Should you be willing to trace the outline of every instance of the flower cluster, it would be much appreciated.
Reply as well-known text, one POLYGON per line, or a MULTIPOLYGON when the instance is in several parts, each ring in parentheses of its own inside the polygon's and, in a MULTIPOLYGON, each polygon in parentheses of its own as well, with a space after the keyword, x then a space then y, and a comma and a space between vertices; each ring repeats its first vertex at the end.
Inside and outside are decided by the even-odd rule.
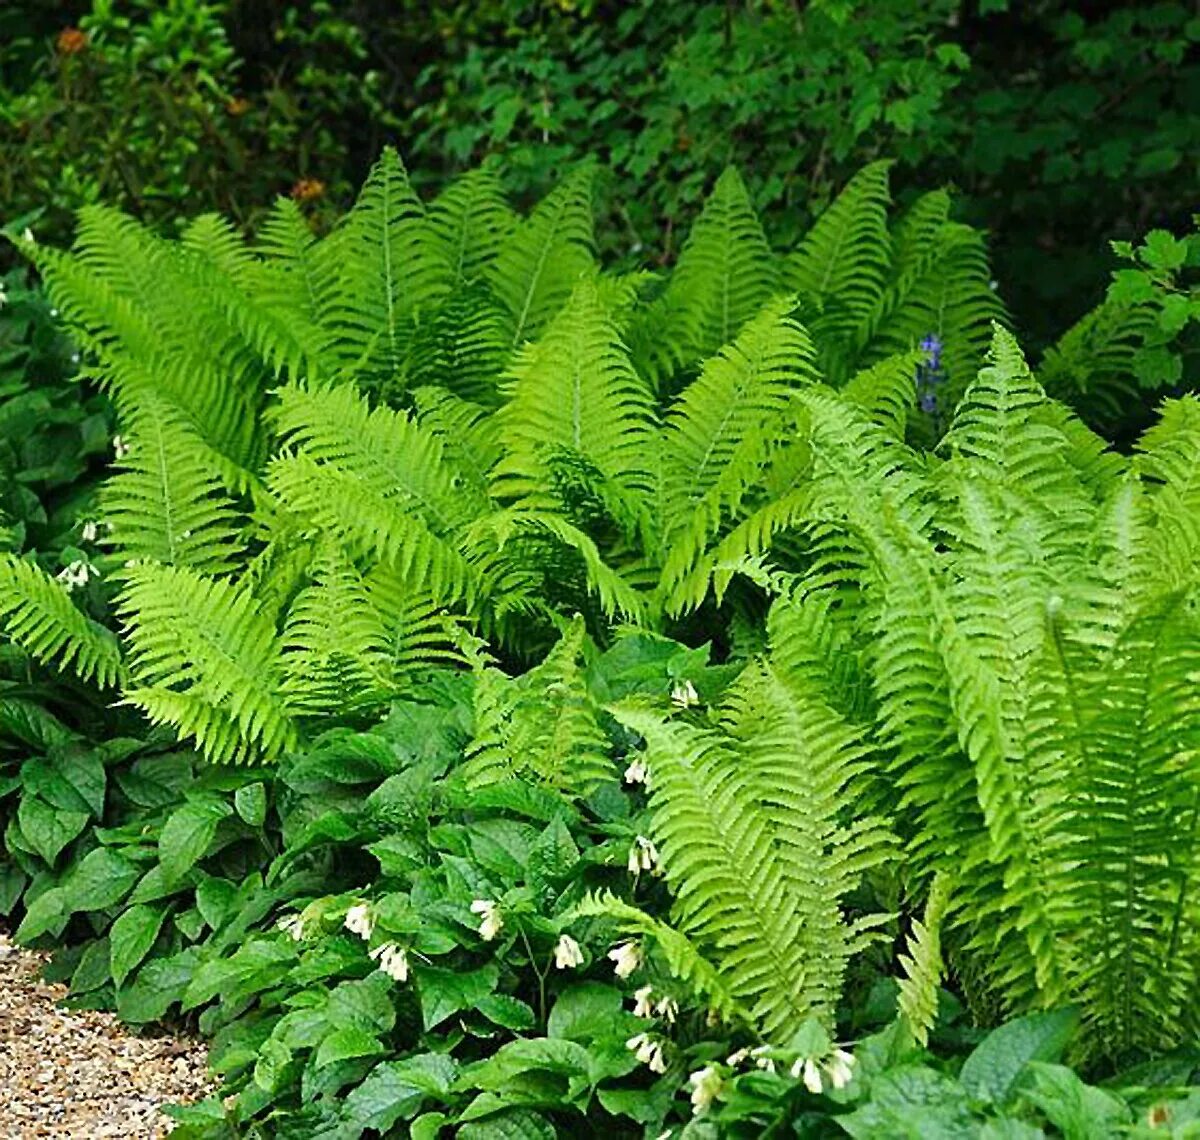
POLYGON ((626 978, 640 966, 642 959, 642 951, 635 941, 626 941, 611 949, 607 956, 614 964, 614 971, 619 978, 626 978))
POLYGON ((55 41, 57 51, 63 55, 76 55, 85 50, 89 41, 87 34, 75 26, 69 26, 60 30, 55 41))
POLYGON ((939 410, 937 390, 944 382, 945 378, 941 355, 944 345, 937 336, 931 333, 921 340, 919 347, 926 355, 925 361, 918 365, 916 380, 918 403, 921 410, 927 414, 937 417, 939 410))
POLYGON ((627 864, 628 869, 631 874, 636 875, 642 871, 653 872, 657 869, 659 856, 657 849, 653 842, 645 836, 637 835, 630 849, 627 864))
POLYGON ((651 1071, 660 1074, 666 1071, 665 1055, 662 1042, 647 1033, 642 1033, 630 1038, 626 1043, 627 1047, 634 1052, 639 1062, 646 1064, 651 1071))
POLYGON ((646 985, 635 991, 634 998, 635 1002, 634 1015, 638 1017, 649 1018, 660 1015, 668 1024, 674 1024, 678 1014, 678 1002, 669 995, 660 995, 656 1001, 652 985, 646 985))
POLYGON ((555 949, 555 967, 560 970, 573 969, 583 964, 584 957, 578 942, 569 935, 564 933, 560 937, 555 949))
POLYGON ((478 929, 480 937, 485 941, 492 941, 497 938, 504 925, 503 918, 497 903, 481 899, 475 899, 470 905, 471 912, 481 917, 481 921, 478 929))
POLYGON ((60 572, 56 576, 68 592, 84 587, 92 577, 99 577, 99 572, 95 566, 83 559, 79 559, 72 562, 60 572))
POLYGON ((408 980, 409 969, 408 956, 406 950, 400 947, 396 943, 388 941, 383 943, 369 951, 369 957, 378 963, 380 969, 395 980, 402 983, 408 980))
POLYGON ((368 902, 357 902, 349 908, 344 918, 344 925, 347 930, 365 940, 370 938, 374 928, 375 920, 373 910, 368 902))

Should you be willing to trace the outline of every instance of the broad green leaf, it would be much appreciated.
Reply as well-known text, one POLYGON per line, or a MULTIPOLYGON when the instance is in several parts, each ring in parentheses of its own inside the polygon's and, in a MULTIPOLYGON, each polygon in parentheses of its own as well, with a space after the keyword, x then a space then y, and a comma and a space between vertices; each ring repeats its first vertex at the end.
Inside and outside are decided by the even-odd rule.
POLYGON ((207 853, 220 822, 231 814, 232 810, 226 802, 210 798, 189 801, 173 812, 164 825, 159 841, 160 860, 167 882, 177 882, 207 853))
POLYGON ((118 987, 122 986, 128 976, 144 959, 154 944, 166 915, 168 909, 161 906, 135 905, 118 916, 109 931, 111 974, 118 987))
POLYGON ((416 1112, 427 1099, 444 1100, 458 1074, 458 1066, 452 1058, 444 1054, 428 1053, 377 1065, 360 1085, 347 1096, 342 1118, 348 1122, 384 1133, 399 1119, 406 1119, 416 1112))
POLYGON ((25 945, 46 932, 60 933, 66 923, 70 913, 65 906, 65 893, 61 887, 53 887, 40 894, 27 908, 26 914, 16 933, 16 941, 25 945))
POLYGON ((491 994, 478 1001, 476 1008, 490 1021, 504 1028, 517 1032, 527 1031, 536 1024, 536 1017, 532 1008, 526 1003, 512 996, 499 994, 491 994))
POLYGON ((318 1070, 344 1060, 370 1056, 384 1051, 384 1047, 376 1036, 356 1027, 351 1026, 334 1031, 324 1039, 317 1051, 315 1063, 318 1070))
POLYGON ((49 864, 53 865, 61 851, 82 832, 90 817, 86 811, 64 811, 56 809, 35 795, 29 794, 22 796, 17 815, 17 820, 24 838, 37 854, 49 864))
POLYGON ((267 797, 265 785, 260 781, 237 789, 234 800, 237 813, 249 826, 260 827, 265 823, 267 806, 267 797))
POLYGON ((550 1012, 547 1025, 548 1036, 586 1043, 611 1035, 624 1033, 625 1014, 622 995, 615 987, 604 983, 588 981, 572 985, 560 994, 550 1012))
POLYGON ((482 999, 494 991, 499 975, 498 967, 490 963, 474 971, 463 971, 430 967, 417 967, 414 972, 419 994, 425 1030, 433 1028, 457 1012, 475 1007, 482 999))
POLYGON ((364 979, 340 983, 330 994, 324 1013, 334 1028, 356 1028, 368 1033, 385 1033, 395 1025, 395 1009, 392 997, 394 982, 379 970, 364 979))
POLYGON ((1072 1038, 1079 1022, 1079 1013, 1075 1008, 1034 1013, 1007 1023, 992 1031, 968 1057, 961 1068, 960 1079, 968 1094, 984 1102, 1002 1104, 1008 1100, 1024 1067, 1031 1061, 1051 1061, 1058 1058, 1072 1038))
POLYGON ((1017 1095, 1041 1110, 1050 1122, 1060 1130, 1065 1140, 1096 1140, 1101 1137, 1122 1135, 1134 1117, 1129 1105, 1112 1093, 1087 1085, 1071 1070, 1061 1065, 1032 1061, 1028 1065, 1017 1095))
POLYGON ((64 885, 65 903, 71 911, 96 911, 111 907, 124 898, 142 874, 137 865, 111 849, 102 847, 91 851, 71 872, 64 885))
POLYGON ((463 1125, 457 1132, 457 1140, 554 1140, 557 1134, 554 1128, 544 1117, 526 1109, 511 1109, 484 1120, 471 1121, 463 1125))

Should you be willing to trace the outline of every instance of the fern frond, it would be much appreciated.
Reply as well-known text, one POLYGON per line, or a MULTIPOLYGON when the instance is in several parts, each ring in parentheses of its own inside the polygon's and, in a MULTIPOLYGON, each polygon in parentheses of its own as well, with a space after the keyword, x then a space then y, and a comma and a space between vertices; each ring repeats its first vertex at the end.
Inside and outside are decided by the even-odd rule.
POLYGON ((348 386, 310 391, 290 385, 280 390, 275 420, 287 445, 299 451, 274 460, 269 473, 269 486, 289 510, 316 520, 323 528, 399 567, 447 601, 475 596, 474 574, 454 544, 458 531, 475 517, 473 498, 460 487, 437 438, 403 414, 382 407, 374 410, 348 386))
POLYGON ((911 932, 907 940, 907 953, 898 957, 904 975, 899 980, 898 1006, 900 1014, 918 1044, 926 1046, 937 1016, 939 990, 945 970, 939 931, 951 897, 950 878, 940 873, 931 884, 922 920, 914 918, 911 932))
POLYGON ((449 266, 452 285, 480 280, 491 265, 505 240, 517 224, 516 216, 507 203, 498 172, 493 167, 484 166, 461 177, 444 190, 430 206, 428 220, 430 230, 441 247, 444 261, 449 266))
POLYGON ((699 602, 695 594, 671 596, 691 572, 709 539, 718 531, 723 517, 736 514, 749 490, 760 480, 769 457, 785 442, 794 426, 794 401, 800 389, 815 382, 814 350, 805 332, 789 315, 790 303, 785 300, 772 304, 746 326, 735 342, 707 361, 701 376, 688 387, 668 416, 663 432, 663 509, 668 525, 662 585, 674 609, 699 602))
POLYGON ((107 629, 88 618, 74 605, 67 590, 32 562, 6 553, 0 553, 0 629, 29 655, 41 663, 72 671, 82 679, 106 688, 116 684, 124 674, 119 644, 107 629))
POLYGON ((125 701, 141 709, 153 722, 173 724, 182 734, 192 736, 206 756, 215 761, 244 761, 258 755, 271 759, 295 742, 295 727, 280 695, 279 638, 272 623, 259 612, 255 597, 248 591, 221 580, 213 580, 186 568, 145 564, 129 568, 119 607, 128 648, 133 686, 124 692, 125 701))
POLYGON ((733 998, 745 1006, 767 1040, 786 1041, 810 1015, 831 1024, 847 959, 870 941, 871 918, 844 923, 839 902, 863 870, 883 857, 880 833, 872 826, 845 825, 849 781, 862 752, 835 715, 799 691, 783 686, 767 668, 753 667, 725 708, 720 729, 702 729, 666 720, 645 709, 619 705, 611 710, 620 722, 645 738, 651 790, 652 832, 660 853, 660 865, 675 897, 674 920, 682 933, 710 948, 733 998))
POLYGON ((701 953, 690 939, 672 927, 605 890, 589 893, 564 916, 565 922, 579 918, 604 918, 613 920, 623 933, 651 939, 660 949, 672 975, 688 985, 696 996, 705 1000, 712 1011, 727 1021, 749 1021, 748 1017, 727 988, 721 974, 701 953))
POLYGON ((580 661, 585 635, 583 620, 577 617, 542 663, 519 678, 510 678, 488 668, 476 673, 475 737, 468 749, 463 775, 471 787, 481 787, 515 777, 550 787, 567 797, 585 797, 600 783, 614 778, 615 770, 606 737, 589 694, 580 661))
POLYGON ((316 715, 344 709, 347 700, 360 701, 363 693, 386 689, 390 680, 386 648, 387 634, 384 620, 372 604, 368 587, 355 567, 334 544, 326 544, 310 563, 310 583, 300 591, 289 608, 281 642, 281 694, 286 705, 298 716, 316 715))
POLYGON ((780 288, 775 261, 746 188, 738 172, 730 166, 721 175, 691 229, 662 297, 647 308, 634 338, 640 365, 660 388, 665 378, 729 344, 780 288))
POLYGON ((887 224, 887 211, 890 200, 888 181, 889 161, 879 161, 862 168, 818 219, 797 250, 783 262, 782 286, 801 297, 806 323, 821 349, 822 370, 830 383, 838 386, 846 373, 846 345, 879 302, 888 276, 890 241, 887 224))
POLYGON ((329 324, 336 333, 338 353, 346 368, 377 385, 390 385, 401 372, 415 312, 440 302, 449 287, 450 272, 441 248, 433 239, 427 225, 424 205, 413 191, 398 153, 388 146, 373 167, 355 203, 329 247, 341 262, 337 302, 330 314, 329 324))
POLYGON ((486 285, 461 285, 439 305, 426 312, 413 330, 405 363, 405 378, 408 387, 441 386, 465 399, 493 407, 500 402, 500 376, 511 351, 504 312, 486 285))
POLYGON ((922 357, 917 353, 907 353, 887 358, 871 367, 855 373, 847 382, 842 390, 844 397, 864 410, 873 421, 882 427, 897 440, 904 440, 908 416, 916 405, 916 376, 922 357))
POLYGON ((1157 522, 1149 544, 1149 552, 1158 576, 1175 587, 1194 580, 1196 568, 1200 563, 1200 398, 1189 395, 1164 402, 1158 423, 1142 436, 1135 468, 1152 493, 1152 508, 1157 522))
POLYGON ((487 274, 488 283, 508 314, 509 345, 516 346, 536 336, 567 299, 581 278, 594 269, 593 247, 592 188, 595 169, 586 164, 568 175, 503 241, 487 274))
POLYGON ((628 516, 635 517, 657 485, 656 472, 652 464, 655 439, 654 413, 650 393, 634 370, 595 283, 582 281, 539 339, 519 353, 506 379, 507 400, 497 419, 504 454, 493 472, 493 491, 499 497, 545 506, 552 480, 548 462, 557 452, 580 458, 597 472, 610 496, 623 501, 628 516))
POLYGON ((150 561, 188 567, 215 577, 231 569, 241 551, 241 528, 234 508, 214 471, 211 450, 191 431, 179 414, 162 400, 151 399, 139 405, 139 413, 127 427, 130 450, 118 473, 106 482, 101 495, 102 508, 112 528, 111 541, 124 560, 150 561))

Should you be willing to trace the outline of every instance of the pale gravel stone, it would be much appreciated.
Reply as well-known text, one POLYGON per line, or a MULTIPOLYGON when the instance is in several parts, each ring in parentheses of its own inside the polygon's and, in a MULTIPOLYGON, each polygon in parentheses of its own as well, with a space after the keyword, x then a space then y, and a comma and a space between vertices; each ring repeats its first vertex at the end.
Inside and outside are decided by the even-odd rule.
POLYGON ((214 1090, 206 1071, 206 1054, 202 1043, 186 1038, 136 1036, 109 1013, 64 1010, 57 1004, 66 994, 66 986, 48 984, 39 977, 46 956, 18 949, 0 930, 0 1140, 48 1140, 133 1138, 155 1140, 170 1131, 172 1121, 160 1111, 160 1105, 200 1100, 214 1090))

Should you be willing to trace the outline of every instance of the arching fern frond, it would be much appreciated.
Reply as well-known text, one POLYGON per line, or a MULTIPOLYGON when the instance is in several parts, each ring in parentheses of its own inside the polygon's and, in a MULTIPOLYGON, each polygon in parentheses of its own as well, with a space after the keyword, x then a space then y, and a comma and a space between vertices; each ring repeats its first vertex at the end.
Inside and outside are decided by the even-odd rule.
POLYGON ((751 1020, 726 987, 721 974, 700 952, 691 940, 674 928, 619 898, 609 890, 588 894, 563 917, 565 921, 590 918, 611 919, 622 933, 650 939, 658 946, 672 974, 690 987, 695 995, 705 1001, 713 1012, 727 1021, 751 1020))
MULTIPOLYGON (((760 480, 769 457, 788 437, 794 426, 794 400, 799 390, 815 382, 814 351, 805 331, 789 316, 790 303, 785 300, 772 304, 746 326, 735 342, 707 361, 701 376, 688 387, 668 415, 663 432, 663 508, 668 526, 662 585, 668 597, 689 574, 709 539, 719 529, 722 518, 738 511, 748 491, 760 480)), ((693 593, 672 598, 670 605, 677 609, 700 601, 693 593)))
POLYGON ((119 645, 109 630, 88 618, 75 605, 66 589, 32 562, 6 553, 0 553, 0 629, 34 659, 42 663, 74 672, 82 679, 106 688, 116 684, 124 673, 119 645))
POLYGON ((780 287, 775 261, 746 188, 738 172, 731 166, 721 175, 691 229, 662 297, 646 309, 635 336, 641 366, 661 387, 663 379, 698 360, 704 359, 730 343, 780 287))
POLYGON ((503 241, 489 269, 486 279, 508 314, 509 345, 516 346, 536 336, 567 299, 581 278, 594 270, 592 201, 593 167, 585 164, 570 174, 503 241))
POLYGON ((872 917, 846 923, 841 914, 842 899, 863 870, 884 856, 877 829, 846 822, 852 804, 846 781, 852 778, 862 752, 837 716, 802 691, 785 686, 764 666, 752 666, 724 708, 720 727, 701 729, 626 705, 611 710, 620 722, 645 738, 651 790, 652 835, 658 845, 661 867, 676 900, 673 913, 678 929, 712 955, 733 998, 746 1007, 765 1038, 783 1043, 812 1015, 831 1025, 847 959, 869 942, 872 917))
POLYGON ((468 283, 482 279, 506 239, 518 222, 506 200, 500 176, 494 167, 484 166, 462 176, 443 191, 429 208, 428 225, 442 252, 443 259, 449 268, 451 284, 468 283))
POLYGON ((784 261, 782 277, 783 287, 800 296, 805 320, 821 350, 822 369, 830 383, 838 385, 847 373, 846 344, 878 303, 888 277, 890 242, 887 224, 889 162, 879 161, 862 168, 818 219, 797 250, 784 261))
POLYGON ((493 471, 495 495, 543 506, 550 498, 552 482, 548 460, 561 451, 589 463, 615 498, 624 500, 627 516, 634 517, 657 485, 653 459, 655 436, 654 413, 650 393, 634 370, 595 283, 582 281, 541 337, 518 354, 505 381, 507 400, 497 419, 504 454, 493 471))
POLYGON ((124 560, 152 561, 175 566, 186 566, 215 577, 233 568, 241 551, 241 528, 235 509, 215 472, 211 450, 189 428, 172 406, 152 397, 139 405, 139 413, 126 428, 130 440, 128 457, 121 461, 121 470, 105 483, 100 501, 112 531, 111 541, 124 560))
POLYGON ((295 742, 295 727, 280 694, 279 639, 273 624, 259 612, 254 594, 227 582, 209 579, 187 568, 145 564, 129 568, 119 607, 128 644, 132 687, 125 689, 124 700, 142 710, 153 722, 172 724, 181 734, 193 737, 204 754, 215 762, 240 762, 259 755, 270 759, 295 742))
POLYGON ((432 240, 423 205, 412 189, 398 153, 389 146, 374 165, 350 213, 332 239, 330 250, 341 263, 336 304, 331 311, 330 324, 336 332, 338 353, 345 366, 375 386, 391 384, 401 371, 414 313, 440 301, 449 287, 449 269, 440 246, 432 240))

